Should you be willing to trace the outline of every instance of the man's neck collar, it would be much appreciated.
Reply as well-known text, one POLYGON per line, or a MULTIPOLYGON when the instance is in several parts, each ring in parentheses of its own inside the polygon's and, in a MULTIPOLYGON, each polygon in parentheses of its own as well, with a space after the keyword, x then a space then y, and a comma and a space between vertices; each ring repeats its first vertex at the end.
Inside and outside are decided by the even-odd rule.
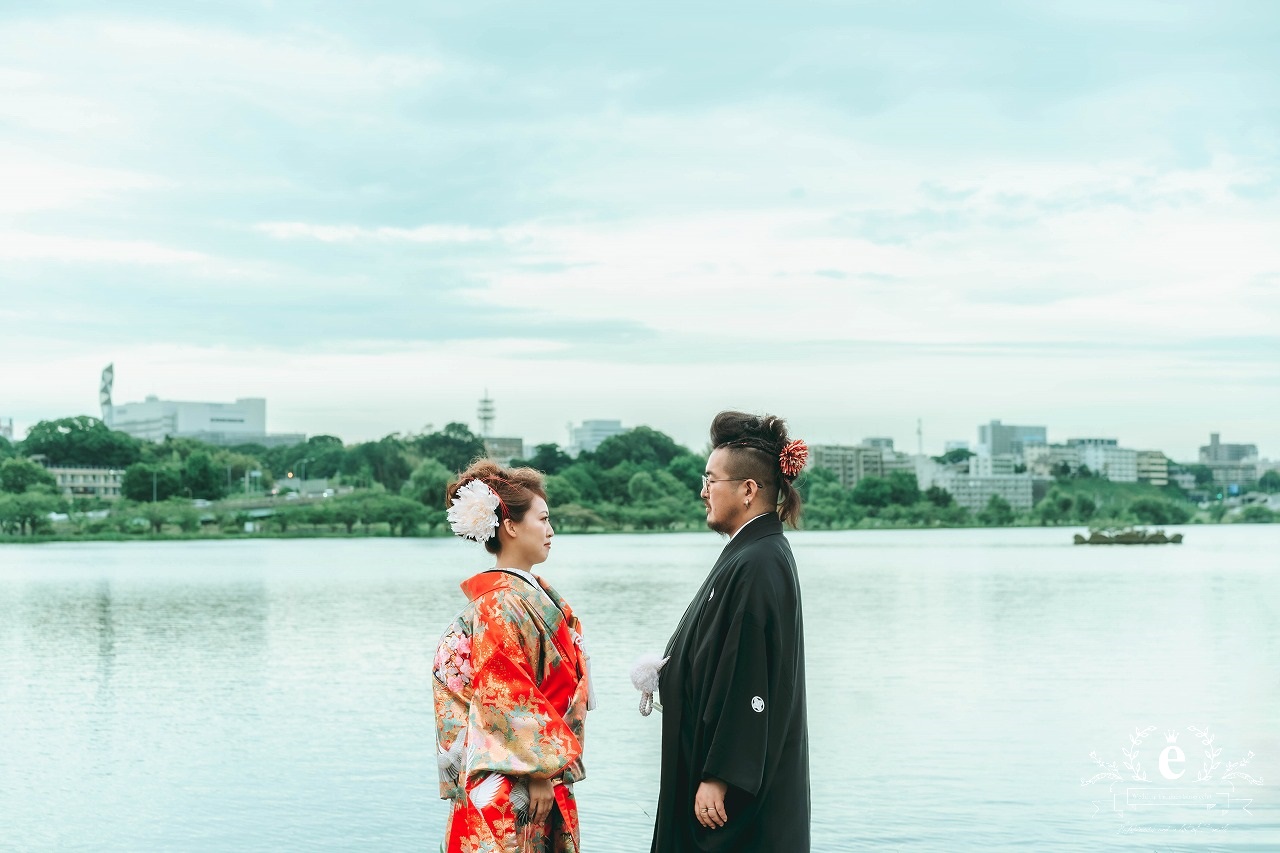
POLYGON ((749 519, 745 522, 730 535, 730 542, 749 525, 756 520, 770 513, 766 511, 749 519))

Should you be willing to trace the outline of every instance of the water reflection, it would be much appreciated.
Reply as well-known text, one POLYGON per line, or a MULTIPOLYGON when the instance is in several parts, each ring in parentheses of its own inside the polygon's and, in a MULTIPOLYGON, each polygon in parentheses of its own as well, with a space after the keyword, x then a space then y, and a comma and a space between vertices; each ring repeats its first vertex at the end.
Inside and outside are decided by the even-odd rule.
MULTIPOLYGON (((450 540, 81 545, 0 550, 0 798, 4 837, 29 850, 419 850, 437 845, 445 813, 435 786, 429 667, 439 630, 463 604, 457 582, 486 564, 473 548, 450 540)), ((1266 529, 1196 529, 1182 549, 1082 549, 1064 545, 1062 531, 801 534, 794 537, 804 588, 813 753, 815 850, 1138 849, 1099 819, 1079 783, 1091 750, 1117 752, 1134 724, 1212 724, 1229 750, 1254 750, 1266 770, 1280 753, 1272 709, 1280 705, 1280 586, 1270 566, 1280 536, 1266 529)), ((561 538, 545 573, 583 616, 602 704, 589 718, 586 782, 579 786, 587 850, 646 850, 657 783, 659 720, 640 718, 626 672, 637 653, 660 649, 723 544, 711 535, 561 538)), ((1276 798, 1259 795, 1256 822, 1232 832, 1238 847, 1280 848, 1276 798)))

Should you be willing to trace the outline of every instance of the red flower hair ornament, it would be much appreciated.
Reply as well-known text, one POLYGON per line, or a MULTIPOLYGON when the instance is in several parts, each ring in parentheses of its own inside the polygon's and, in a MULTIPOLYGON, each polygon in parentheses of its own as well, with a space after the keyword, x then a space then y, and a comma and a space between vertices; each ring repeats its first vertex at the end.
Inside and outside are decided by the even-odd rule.
POLYGON ((809 451, 807 446, 802 440, 796 439, 785 444, 779 454, 779 462, 782 475, 789 482, 794 481, 802 471, 807 460, 809 451))

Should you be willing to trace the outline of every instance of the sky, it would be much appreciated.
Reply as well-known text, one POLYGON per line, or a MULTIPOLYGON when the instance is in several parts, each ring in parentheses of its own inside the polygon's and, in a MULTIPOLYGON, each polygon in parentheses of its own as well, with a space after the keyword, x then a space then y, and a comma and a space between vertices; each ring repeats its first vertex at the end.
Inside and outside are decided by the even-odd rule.
POLYGON ((976 440, 977 423, 1046 424, 1051 442, 1090 435, 1191 460, 1212 431, 1280 458, 1280 27, 1280 3, 1107 0, 601 4, 597 3, 237 2, 182 4, 125 1, 4 4, 0 22, 0 410, 21 432, 39 419, 97 413, 97 375, 114 362, 116 402, 267 397, 269 429, 363 440, 468 421, 486 390, 497 404, 496 434, 566 443, 566 424, 596 417, 650 425, 700 449, 713 413, 728 407, 783 415, 812 444, 890 435, 901 449, 940 452, 946 440, 976 440))

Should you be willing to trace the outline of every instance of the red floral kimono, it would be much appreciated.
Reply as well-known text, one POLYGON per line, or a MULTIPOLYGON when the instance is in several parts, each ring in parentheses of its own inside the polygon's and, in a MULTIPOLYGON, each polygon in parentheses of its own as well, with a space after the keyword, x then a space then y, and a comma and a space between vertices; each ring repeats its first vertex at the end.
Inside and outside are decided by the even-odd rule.
POLYGON ((580 625, 568 605, 543 579, 513 570, 489 570, 467 580, 460 586, 470 601, 442 636, 434 664, 434 698, 442 798, 453 800, 443 848, 446 853, 579 853, 579 823, 571 784, 585 777, 581 756, 590 687, 580 625), (537 826, 528 821, 528 777, 553 780, 556 806, 546 822, 537 826))

